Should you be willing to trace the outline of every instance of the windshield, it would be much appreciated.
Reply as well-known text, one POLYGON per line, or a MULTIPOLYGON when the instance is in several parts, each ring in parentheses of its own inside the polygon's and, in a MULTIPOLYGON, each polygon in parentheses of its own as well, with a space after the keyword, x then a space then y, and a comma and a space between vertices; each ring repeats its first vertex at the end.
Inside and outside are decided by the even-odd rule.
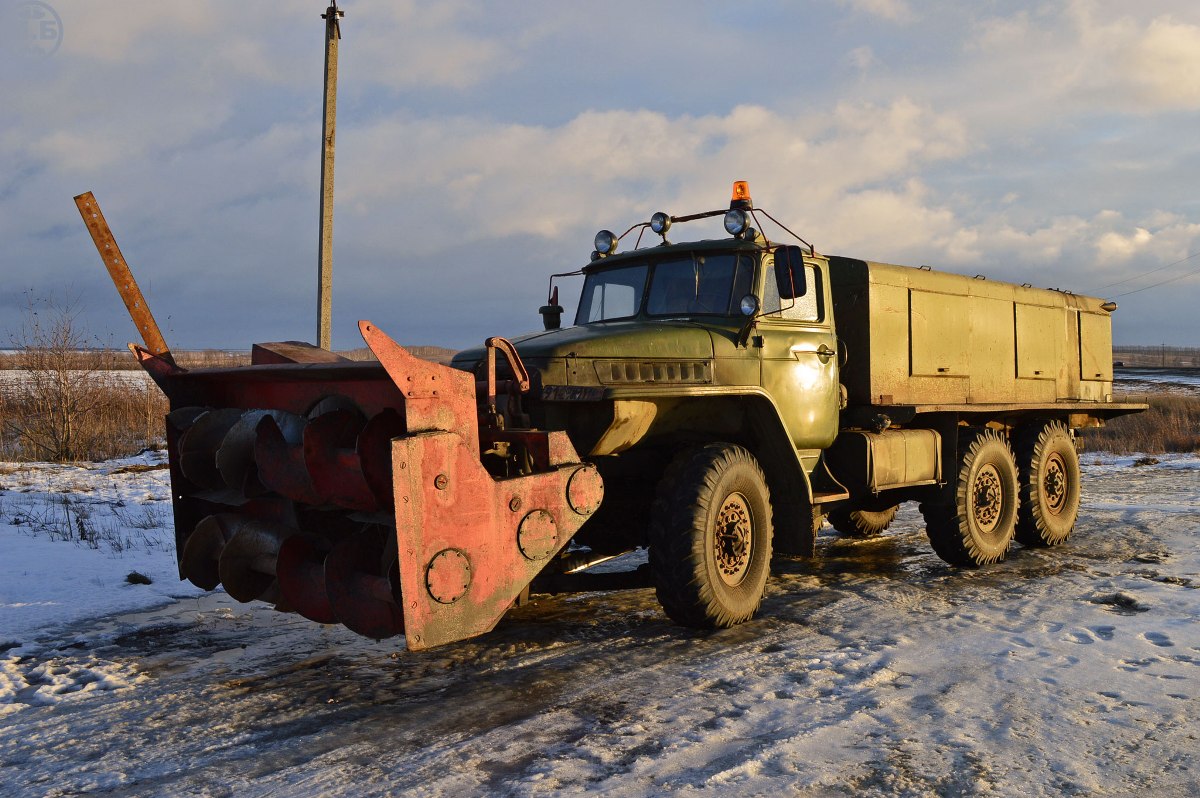
POLYGON ((586 278, 576 319, 577 325, 635 316, 639 312, 644 294, 647 315, 670 316, 705 314, 728 315, 739 312, 740 299, 752 289, 753 258, 747 254, 731 253, 706 254, 695 253, 647 264, 638 264, 590 273, 586 278))
POLYGON ((585 280, 575 324, 582 324, 636 316, 641 303, 649 267, 645 263, 588 274, 585 280))

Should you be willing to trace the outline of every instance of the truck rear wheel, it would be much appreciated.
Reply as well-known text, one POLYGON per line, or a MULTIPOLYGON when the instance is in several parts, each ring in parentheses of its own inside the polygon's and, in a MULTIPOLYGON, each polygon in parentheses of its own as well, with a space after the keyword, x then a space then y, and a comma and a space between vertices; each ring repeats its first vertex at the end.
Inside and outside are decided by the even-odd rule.
POLYGON ((882 510, 852 509, 839 508, 831 510, 828 516, 828 520, 835 530, 846 537, 868 538, 880 534, 888 528, 897 515, 898 506, 893 506, 882 510))
POLYGON ((950 564, 968 567, 977 567, 1002 560, 1007 556, 1014 534, 1019 499, 1017 470, 1013 454, 1006 440, 994 430, 981 429, 961 432, 959 440, 959 467, 952 500, 947 502, 925 503, 921 506, 931 544, 938 556, 950 564))
POLYGON ((1060 544, 1070 536, 1077 518, 1080 500, 1080 467, 1074 442, 1067 428, 1058 420, 1021 431, 1016 440, 1016 457, 1019 471, 1020 501, 1015 538, 1025 546, 1045 547, 1060 544))
POLYGON ((650 562, 659 601, 670 618, 681 625, 698 628, 727 628, 752 618, 761 603, 770 567, 773 529, 769 494, 764 475, 752 454, 742 447, 730 444, 710 444, 683 454, 667 469, 654 504, 650 528, 650 562))

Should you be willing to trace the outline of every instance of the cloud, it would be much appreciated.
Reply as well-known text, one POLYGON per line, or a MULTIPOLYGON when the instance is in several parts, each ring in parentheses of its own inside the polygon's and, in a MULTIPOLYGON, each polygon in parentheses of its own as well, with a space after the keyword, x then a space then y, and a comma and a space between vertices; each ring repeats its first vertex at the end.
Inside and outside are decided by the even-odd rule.
POLYGON ((847 63, 856 70, 861 73, 866 73, 872 68, 879 65, 879 62, 870 46, 864 45, 855 48, 848 52, 845 57, 847 63))
POLYGON ((892 22, 903 23, 909 22, 913 17, 913 13, 908 3, 903 0, 839 0, 840 5, 849 7, 858 13, 878 17, 892 22))
POLYGON ((347 35, 353 35, 353 48, 348 48, 348 57, 359 78, 395 89, 441 87, 460 89, 475 85, 522 67, 520 52, 527 42, 521 37, 515 39, 497 36, 482 19, 484 15, 476 4, 454 0, 441 0, 435 3, 406 0, 378 7, 370 17, 350 15, 345 23, 347 35))
POLYGON ((1200 107, 1200 26, 1175 22, 1169 18, 1157 18, 1131 38, 1115 55, 1114 83, 1127 82, 1129 94, 1138 100, 1145 108, 1162 110, 1177 109, 1195 110, 1200 107))
POLYGON ((961 155, 968 146, 960 123, 904 99, 886 106, 840 104, 830 115, 803 114, 792 116, 757 105, 741 105, 722 115, 673 117, 650 111, 586 111, 558 127, 495 123, 463 118, 412 118, 398 114, 342 133, 349 155, 339 160, 341 199, 361 214, 385 204, 446 208, 450 213, 426 220, 430 233, 474 237, 502 236, 517 230, 552 238, 601 218, 636 218, 655 209, 649 203, 691 206, 698 202, 719 202, 733 179, 746 179, 778 211, 803 217, 828 217, 828 205, 849 193, 868 190, 881 197, 881 187, 897 180, 902 187, 920 165, 961 155))
POLYGON ((1153 113, 1175 110, 1200 110, 1200 25, 1179 21, 1169 14, 1154 16, 1133 13, 1127 4, 1100 3, 1093 0, 1073 0, 1059 7, 1049 6, 1034 14, 1027 11, 985 19, 976 25, 976 34, 964 47, 979 60, 967 67, 978 76, 988 75, 998 96, 1006 107, 1015 90, 1038 102, 1053 103, 1060 115, 1064 110, 1153 113))
MULTIPOLYGON (((934 5, 858 0, 813 9, 789 4, 733 10, 667 0, 651 13, 617 0, 602 17, 544 0, 503 8, 457 0, 435 3, 348 1, 341 60, 335 237, 337 317, 392 313, 423 336, 461 314, 470 337, 526 327, 545 292, 545 274, 581 264, 597 228, 622 229, 658 210, 681 213, 723 206, 733 179, 749 179, 757 203, 825 251, 1073 288, 1118 281, 1188 255, 1199 232, 1193 224, 1200 141, 1189 135, 1200 111, 1200 16, 1192 5, 1164 0, 1142 8, 1113 0, 934 5)), ((82 0, 53 0, 67 35, 53 59, 19 64, 0 112, 0 230, 4 270, 26 285, 105 285, 69 197, 94 189, 130 258, 187 344, 308 334, 316 237, 322 4, 128 1, 118 11, 82 0)), ((1161 296, 1149 324, 1198 299, 1191 288, 1161 296)), ((715 221, 697 235, 722 235, 715 221)))

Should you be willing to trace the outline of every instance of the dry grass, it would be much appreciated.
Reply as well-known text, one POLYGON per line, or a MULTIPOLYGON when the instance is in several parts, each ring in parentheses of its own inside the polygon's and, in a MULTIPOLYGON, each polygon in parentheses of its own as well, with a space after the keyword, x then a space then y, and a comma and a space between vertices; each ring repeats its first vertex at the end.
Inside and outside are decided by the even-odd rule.
POLYGON ((0 456, 10 460, 68 462, 105 459, 137 453, 158 436, 167 402, 157 388, 138 378, 112 370, 121 359, 115 350, 89 346, 89 338, 78 324, 78 307, 73 303, 27 297, 27 308, 19 330, 12 335, 13 352, 3 363, 7 368, 0 383, 0 456))
POLYGON ((68 411, 71 415, 69 432, 64 431, 63 402, 48 406, 43 397, 17 391, 0 393, 0 459, 10 461, 97 461, 133 455, 147 448, 163 446, 163 420, 168 410, 166 398, 154 384, 138 385, 123 381, 95 380, 84 386, 74 385, 81 398, 68 411))
POLYGON ((1200 396, 1172 396, 1150 397, 1150 409, 1144 412, 1115 419, 1102 428, 1085 430, 1083 434, 1086 449, 1108 451, 1116 453, 1142 453, 1157 454, 1171 452, 1200 452, 1200 396))
MULTIPOLYGON (((172 354, 178 366, 189 370, 203 368, 227 368, 246 365, 250 365, 250 353, 246 351, 237 351, 215 350, 195 350, 173 351, 172 354)), ((130 358, 134 366, 138 367, 136 361, 130 358)))

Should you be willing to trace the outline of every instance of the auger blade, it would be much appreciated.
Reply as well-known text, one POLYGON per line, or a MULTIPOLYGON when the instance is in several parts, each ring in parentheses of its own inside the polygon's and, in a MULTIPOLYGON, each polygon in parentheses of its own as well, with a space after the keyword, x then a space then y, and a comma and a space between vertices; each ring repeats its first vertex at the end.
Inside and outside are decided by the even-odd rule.
POLYGON ((285 540, 280 548, 276 564, 276 573, 283 602, 304 617, 320 623, 331 624, 338 621, 327 594, 324 561, 328 551, 306 535, 295 535, 285 540))
POLYGON ((403 616, 393 537, 386 527, 368 526, 358 534, 341 542, 330 552, 325 561, 325 576, 327 593, 334 613, 339 621, 356 633, 377 639, 388 638, 403 632, 403 616))

